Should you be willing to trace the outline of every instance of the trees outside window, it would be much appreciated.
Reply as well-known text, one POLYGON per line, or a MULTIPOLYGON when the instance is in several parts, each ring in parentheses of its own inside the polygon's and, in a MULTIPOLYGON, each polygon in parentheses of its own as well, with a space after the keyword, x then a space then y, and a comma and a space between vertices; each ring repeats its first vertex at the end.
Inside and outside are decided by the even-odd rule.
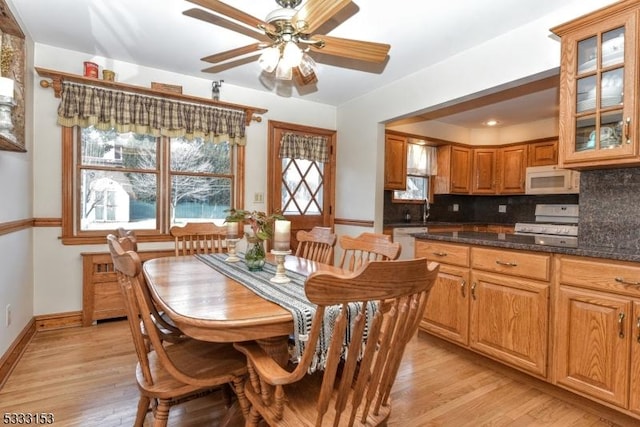
POLYGON ((130 133, 119 133, 114 130, 100 130, 90 127, 71 132, 63 132, 63 152, 65 156, 72 156, 75 166, 73 175, 65 172, 65 188, 74 189, 65 195, 74 199, 66 202, 64 206, 75 206, 71 213, 63 208, 63 239, 89 237, 106 234, 119 227, 136 230, 143 235, 168 235, 169 228, 173 225, 187 222, 204 221, 223 222, 228 210, 235 205, 234 192, 237 165, 232 164, 236 148, 228 143, 212 143, 197 139, 193 140, 159 137, 130 133), (73 215, 73 219, 65 218, 65 214, 73 215), (76 144, 69 140, 76 139, 76 144), (73 227, 72 233, 67 229, 73 227))

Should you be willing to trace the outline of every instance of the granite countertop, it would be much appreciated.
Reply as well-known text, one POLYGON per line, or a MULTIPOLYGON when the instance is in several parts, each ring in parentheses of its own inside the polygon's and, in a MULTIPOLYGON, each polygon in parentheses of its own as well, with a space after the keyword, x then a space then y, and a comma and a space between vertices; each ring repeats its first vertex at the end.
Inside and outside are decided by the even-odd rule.
POLYGON ((617 260, 635 262, 640 262, 640 251, 635 249, 586 246, 578 243, 577 247, 563 247, 537 243, 534 237, 530 236, 511 234, 480 232, 436 232, 430 233, 411 233, 417 239, 425 239, 465 244, 542 252, 564 254, 617 260))
POLYGON ((454 226, 477 225, 490 225, 509 226, 513 226, 514 224, 497 223, 487 222, 456 222, 434 221, 421 222, 419 221, 414 221, 410 222, 396 222, 384 223, 383 227, 418 227, 441 226, 454 226))

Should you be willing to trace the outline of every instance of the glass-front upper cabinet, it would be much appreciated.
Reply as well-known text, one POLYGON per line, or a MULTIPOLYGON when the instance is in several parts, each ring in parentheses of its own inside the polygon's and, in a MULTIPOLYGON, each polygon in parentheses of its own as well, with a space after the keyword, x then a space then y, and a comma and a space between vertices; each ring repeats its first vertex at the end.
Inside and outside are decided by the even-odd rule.
POLYGON ((552 29, 562 40, 560 87, 560 162, 563 166, 577 168, 611 167, 639 163, 638 150, 638 125, 636 115, 636 94, 638 90, 637 73, 637 61, 638 49, 636 44, 639 3, 635 1, 624 1, 552 29))

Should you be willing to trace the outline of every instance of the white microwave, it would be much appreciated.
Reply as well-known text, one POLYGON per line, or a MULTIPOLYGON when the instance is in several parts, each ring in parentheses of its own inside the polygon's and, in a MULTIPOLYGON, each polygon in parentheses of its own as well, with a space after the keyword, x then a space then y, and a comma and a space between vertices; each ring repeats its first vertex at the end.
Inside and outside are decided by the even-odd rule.
POLYGON ((530 167, 526 168, 526 173, 525 194, 575 194, 579 193, 580 177, 580 173, 577 171, 559 168, 558 166, 540 166, 536 167, 530 167))

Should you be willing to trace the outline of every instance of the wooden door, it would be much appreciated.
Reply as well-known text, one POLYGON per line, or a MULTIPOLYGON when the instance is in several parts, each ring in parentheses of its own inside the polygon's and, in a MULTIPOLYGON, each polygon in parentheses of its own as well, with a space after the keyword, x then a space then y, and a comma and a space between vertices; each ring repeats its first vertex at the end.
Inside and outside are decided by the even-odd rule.
POLYGON ((335 193, 335 154, 336 132, 332 130, 311 127, 273 121, 269 121, 268 172, 268 185, 267 208, 269 212, 280 211, 291 223, 291 244, 293 252, 297 246, 296 236, 297 230, 309 230, 316 226, 329 227, 333 228, 335 193), (319 136, 326 137, 329 151, 329 161, 325 163, 301 159, 283 158, 279 157, 282 135, 289 132, 302 135, 319 136))
POLYGON ((631 303, 629 299, 610 294, 561 285, 558 292, 556 324, 556 354, 555 360, 557 384, 622 407, 626 407, 628 398, 629 358, 629 337, 628 318, 631 314, 631 303))
POLYGON ((475 349, 489 356, 543 378, 547 378, 548 314, 549 284, 519 279, 505 275, 483 273, 472 271, 471 283, 470 347, 475 349))
POLYGON ((464 345, 468 345, 469 311, 469 269, 441 264, 437 281, 430 292, 421 324, 421 328, 429 332, 454 342, 464 345))
POLYGON ((473 171, 472 194, 495 194, 496 190, 497 170, 496 171, 497 161, 497 150, 494 148, 478 148, 473 150, 473 171))
POLYGON ((501 165, 500 170, 499 189, 500 194, 525 194, 525 183, 527 160, 527 144, 513 146, 505 147, 501 149, 500 163, 501 165))
POLYGON ((385 136, 385 155, 384 188, 387 190, 406 190, 407 154, 407 142, 406 138, 398 135, 389 134, 385 136))

